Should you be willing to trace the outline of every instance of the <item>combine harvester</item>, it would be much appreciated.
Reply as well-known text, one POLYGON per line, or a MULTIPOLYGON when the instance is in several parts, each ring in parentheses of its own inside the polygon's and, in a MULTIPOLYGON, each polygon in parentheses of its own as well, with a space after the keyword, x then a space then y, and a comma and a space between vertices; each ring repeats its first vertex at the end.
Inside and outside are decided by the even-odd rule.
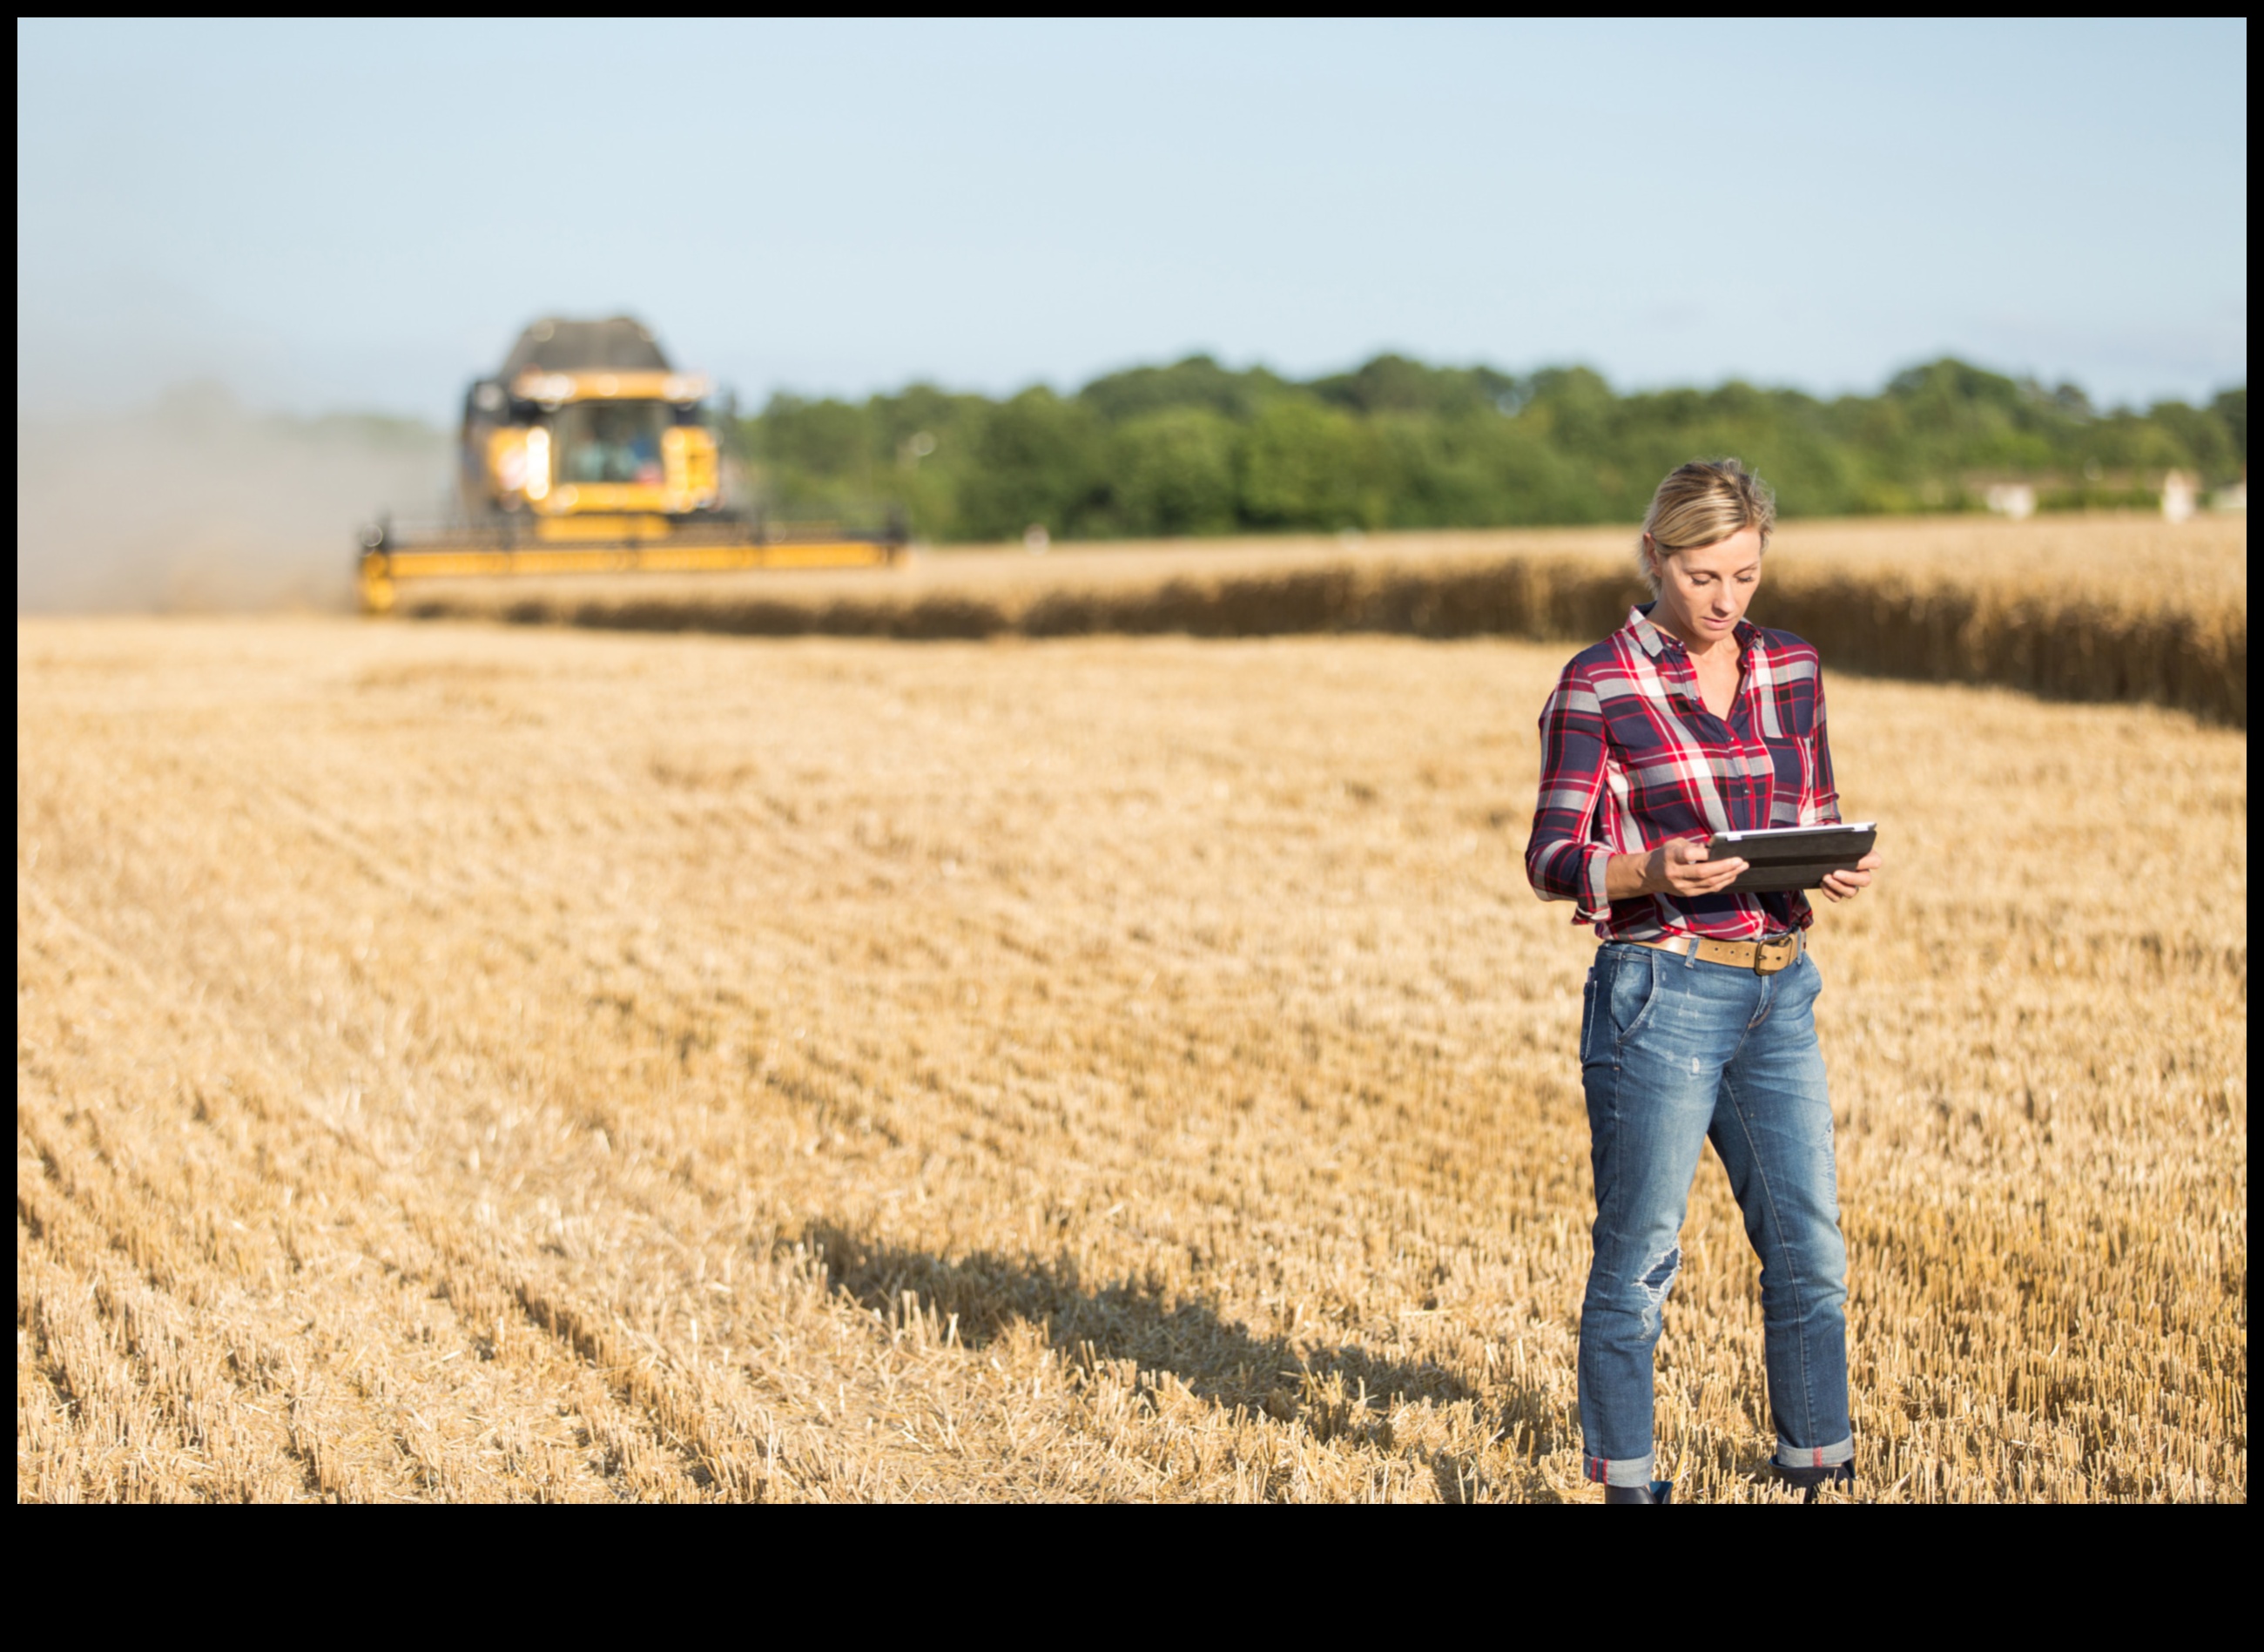
POLYGON ((461 518, 448 524, 403 529, 386 518, 361 534, 357 582, 365 611, 381 614, 395 607, 402 585, 427 580, 622 572, 671 573, 889 564, 905 543, 901 522, 882 532, 845 532, 833 523, 775 523, 728 507, 706 379, 676 372, 648 330, 628 317, 593 321, 541 319, 525 330, 497 375, 475 382, 468 391, 460 437, 461 518))

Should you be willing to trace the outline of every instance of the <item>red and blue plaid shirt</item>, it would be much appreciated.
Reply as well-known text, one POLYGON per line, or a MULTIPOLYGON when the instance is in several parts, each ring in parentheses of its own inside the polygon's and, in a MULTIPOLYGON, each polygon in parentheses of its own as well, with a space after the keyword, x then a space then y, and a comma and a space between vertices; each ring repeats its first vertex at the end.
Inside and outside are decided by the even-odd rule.
POLYGON ((1673 840, 1730 831, 1834 823, 1840 819, 1827 741, 1818 654, 1797 636, 1739 622, 1740 683, 1727 722, 1708 710, 1686 648, 1635 608, 1621 631, 1573 657, 1542 710, 1540 796, 1526 857, 1528 878, 1541 899, 1573 900, 1576 922, 1593 923, 1603 940, 1646 940, 1680 934, 1740 940, 1808 927, 1814 916, 1803 893, 1722 894, 1687 899, 1661 895, 1613 902, 1606 898, 1605 869, 1611 855, 1650 850, 1673 840))

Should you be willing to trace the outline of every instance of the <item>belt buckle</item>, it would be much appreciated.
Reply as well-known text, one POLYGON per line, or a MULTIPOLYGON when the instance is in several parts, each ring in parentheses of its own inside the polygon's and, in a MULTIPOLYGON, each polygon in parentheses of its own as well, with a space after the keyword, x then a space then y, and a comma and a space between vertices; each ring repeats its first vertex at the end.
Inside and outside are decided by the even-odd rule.
POLYGON ((1797 931, 1778 937, 1757 941, 1753 969, 1757 974, 1766 976, 1779 972, 1787 967, 1798 957, 1799 936, 1797 931))

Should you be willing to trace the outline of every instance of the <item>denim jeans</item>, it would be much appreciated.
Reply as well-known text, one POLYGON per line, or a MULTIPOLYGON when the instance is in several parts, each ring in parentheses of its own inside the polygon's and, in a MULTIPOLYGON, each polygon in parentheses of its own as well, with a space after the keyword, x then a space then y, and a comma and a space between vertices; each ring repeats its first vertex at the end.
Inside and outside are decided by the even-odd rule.
POLYGON ((1703 1141, 1713 1140, 1760 1261, 1767 1376, 1779 1466, 1811 1473, 1849 1462, 1853 1455, 1845 1349, 1845 1247, 1839 1229, 1832 1116, 1812 1013, 1822 979, 1810 956, 1770 976, 1625 943, 1600 947, 1586 989, 1580 1048, 1598 1209, 1578 1343, 1578 1397, 1587 1477, 1615 1485, 1643 1485, 1653 1469, 1653 1357, 1665 1299, 1681 1262, 1679 1237, 1703 1141))

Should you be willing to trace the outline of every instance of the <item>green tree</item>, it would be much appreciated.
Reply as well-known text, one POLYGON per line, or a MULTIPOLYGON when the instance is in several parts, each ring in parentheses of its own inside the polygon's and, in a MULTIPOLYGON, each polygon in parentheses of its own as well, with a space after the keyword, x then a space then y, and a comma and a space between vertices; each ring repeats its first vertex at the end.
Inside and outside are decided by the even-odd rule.
POLYGON ((1452 417, 1466 415, 1482 407, 1499 411, 1499 404, 1517 389, 1515 380, 1486 368, 1463 369, 1433 368, 1400 355, 1386 354, 1373 359, 1352 373, 1315 380, 1309 388, 1323 399, 1364 416, 1397 413, 1452 417))
POLYGON ((2203 407, 2166 401, 2144 411, 2096 408, 2079 387, 2016 379, 1950 358, 1912 366, 1874 395, 1821 398, 1740 382, 1619 395, 1595 372, 1575 366, 1518 377, 1483 367, 1441 368, 1391 353, 1301 386, 1263 368, 1230 369, 1207 356, 1105 375, 1068 399, 1035 389, 1001 403, 923 385, 858 404, 780 397, 738 429, 775 508, 851 517, 904 506, 918 531, 943 540, 1011 536, 1034 521, 1063 536, 1382 526, 1444 527, 1633 520, 1662 475, 1689 458, 1738 455, 1772 482, 1787 516, 1977 507, 1988 484, 2017 477, 2034 482, 2047 509, 2145 505, 2161 469, 2190 469, 2217 487, 2246 473, 2246 386, 2226 389, 2203 407))
POLYGON ((1379 526, 1385 512, 1375 487, 1370 445, 1360 421, 1340 411, 1305 398, 1283 398, 1266 405, 1251 422, 1242 443, 1238 489, 1242 516, 1251 524, 1266 527, 1332 529, 1353 526, 1379 526))
POLYGON ((1118 524, 1122 531, 1136 535, 1169 535, 1226 533, 1236 527, 1235 427, 1226 418, 1201 406, 1182 406, 1149 413, 1126 422, 1115 433, 1111 445, 1109 471, 1118 524))
POLYGON ((1085 386, 1077 397, 1106 422, 1118 425, 1149 414, 1177 408, 1203 408, 1237 422, 1245 422, 1265 404, 1291 391, 1292 387, 1264 368, 1237 371, 1224 368, 1208 355, 1195 355, 1165 368, 1143 367, 1102 376, 1085 386))
POLYGON ((957 528, 975 538, 1007 538, 1037 524, 1057 535, 1075 535, 1100 515, 1107 500, 1104 429, 1091 410, 1041 387, 1026 390, 990 411, 976 433, 964 474, 957 482, 957 528))
POLYGON ((2246 466, 2246 385, 2220 392, 2211 402, 2211 409, 2227 430, 2232 451, 2245 477, 2246 466))

